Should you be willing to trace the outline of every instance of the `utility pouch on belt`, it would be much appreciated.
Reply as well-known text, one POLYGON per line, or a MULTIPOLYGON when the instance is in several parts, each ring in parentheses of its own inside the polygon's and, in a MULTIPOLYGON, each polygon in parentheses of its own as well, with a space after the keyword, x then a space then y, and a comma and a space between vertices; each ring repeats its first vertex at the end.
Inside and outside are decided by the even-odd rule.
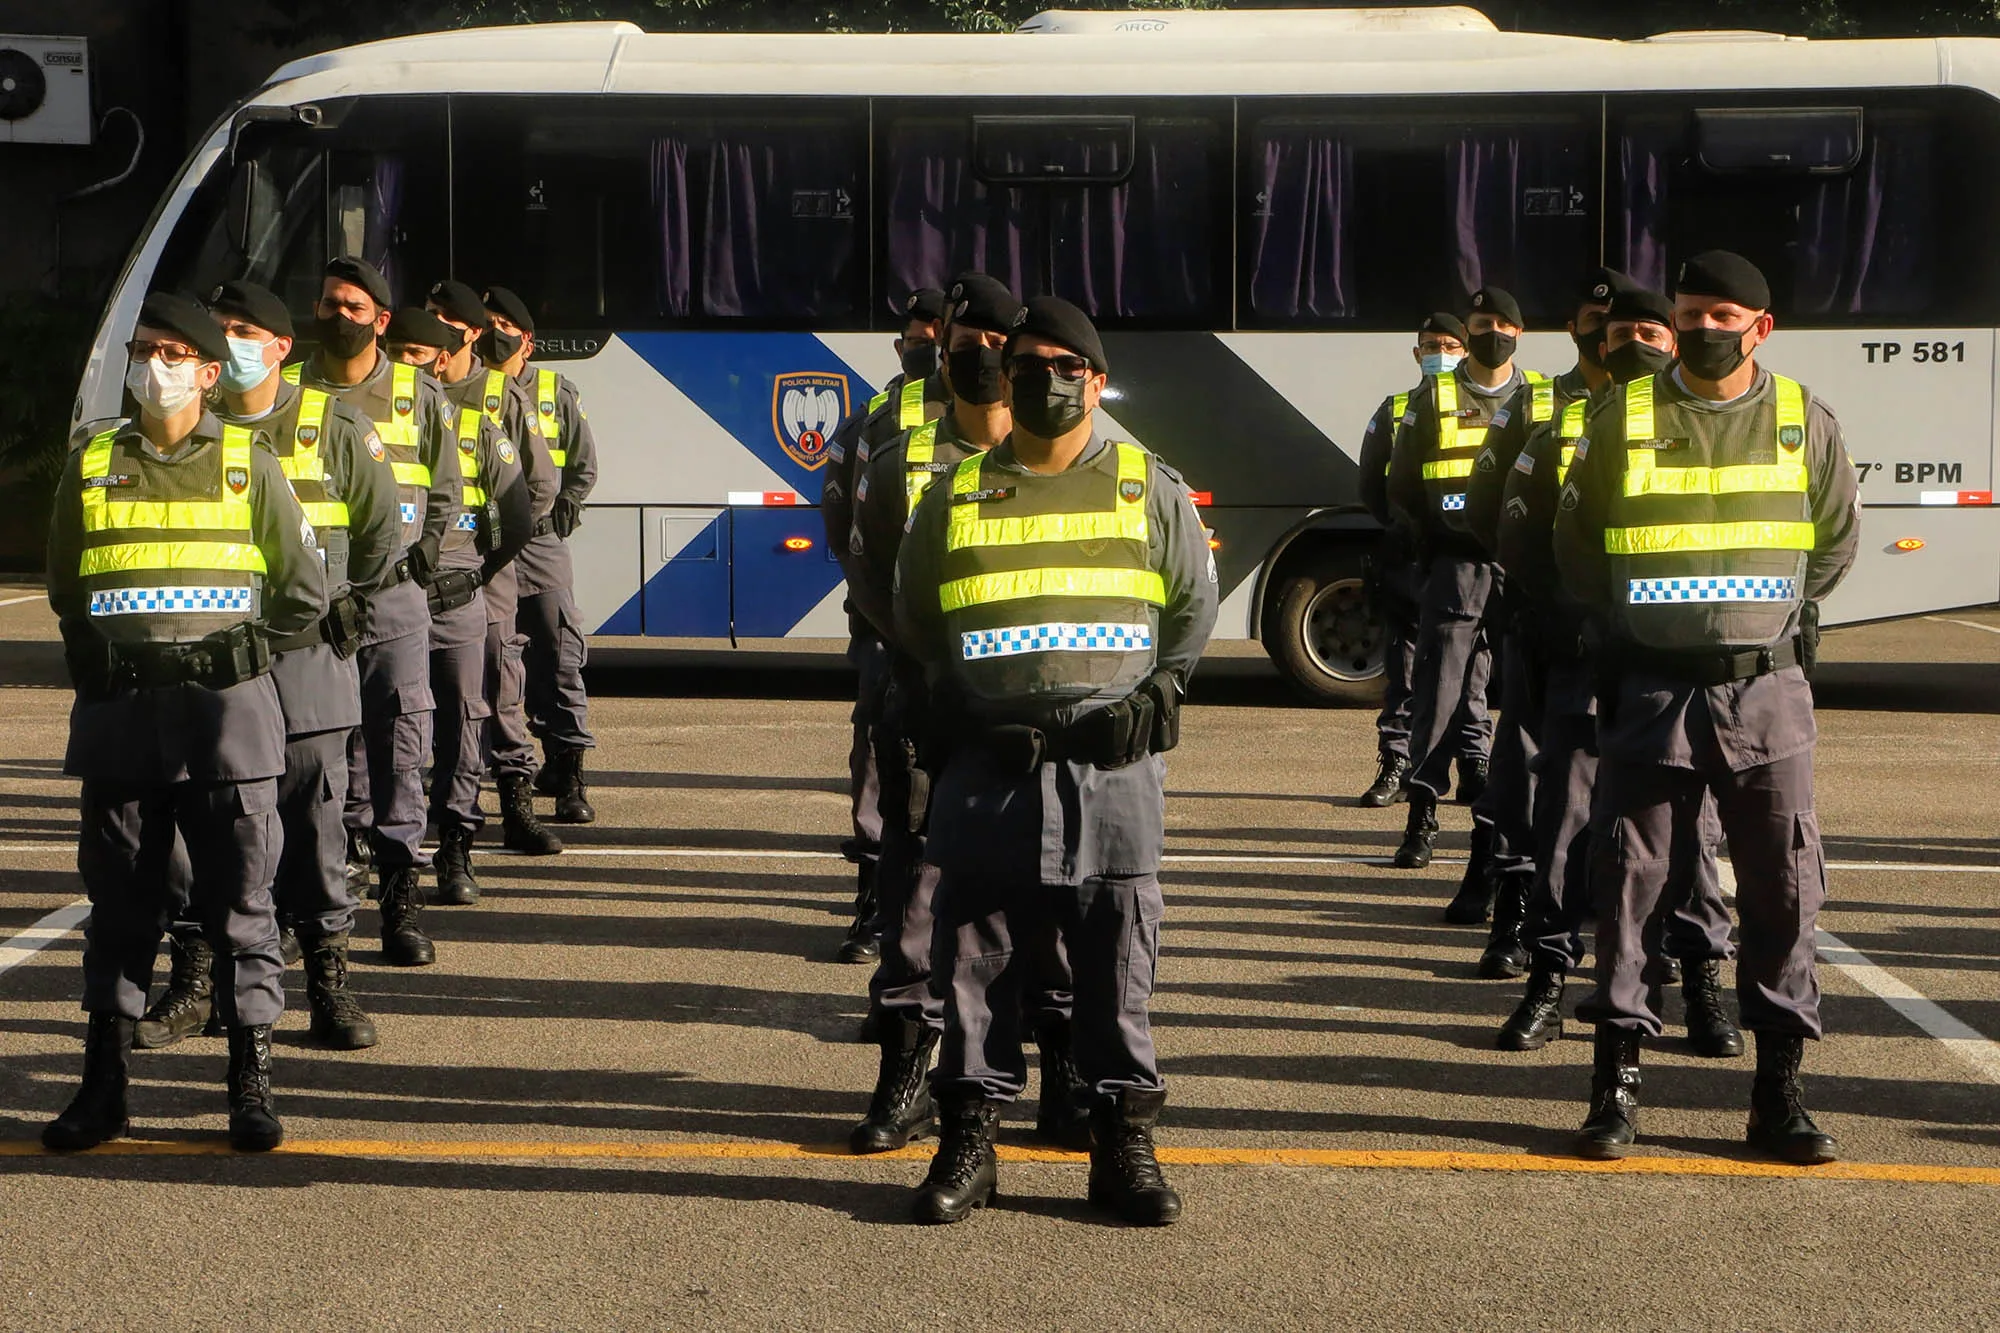
POLYGON ((490 553, 500 544, 500 512, 496 501, 489 497, 478 512, 474 535, 475 549, 482 555, 490 553))
POLYGON ((436 573, 429 584, 425 585, 428 608, 434 618, 464 606, 472 600, 479 587, 477 575, 470 570, 449 570, 436 573))
POLYGON ((217 631, 192 644, 129 644, 113 646, 112 689, 161 688, 190 683, 214 690, 225 689, 268 673, 271 665, 271 646, 260 629, 247 624, 217 631))
POLYGON ((1027 724, 1004 724, 986 729, 981 740, 1003 773, 1022 774, 1033 772, 1048 756, 1046 737, 1041 730, 1027 724))
POLYGON ((1808 681, 1814 676, 1820 639, 1820 609, 1818 603, 1809 600, 1802 603, 1800 613, 1800 628, 1797 652, 1800 666, 1808 681))
POLYGON ((1172 672, 1157 668, 1140 686, 1140 691, 1152 701, 1153 709, 1149 753, 1164 753, 1176 747, 1180 737, 1179 724, 1181 701, 1180 687, 1172 672))
POLYGON ((339 657, 346 658, 352 655, 359 643, 363 604, 356 594, 350 592, 333 599, 325 616, 308 629, 293 635, 269 639, 268 646, 271 653, 280 654, 325 644, 331 646, 339 657))
POLYGON ((112 691, 115 660, 111 643, 88 620, 64 619, 60 626, 65 664, 76 693, 86 698, 101 698, 112 691))

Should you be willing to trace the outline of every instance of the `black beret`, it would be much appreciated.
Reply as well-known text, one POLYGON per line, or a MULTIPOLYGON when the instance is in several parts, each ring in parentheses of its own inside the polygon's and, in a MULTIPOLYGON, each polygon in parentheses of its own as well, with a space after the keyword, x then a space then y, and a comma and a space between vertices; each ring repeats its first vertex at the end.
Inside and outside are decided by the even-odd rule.
POLYGON ((955 281, 951 289, 946 314, 948 323, 1004 334, 1010 333, 1022 305, 1005 283, 984 274, 968 274, 955 281))
POLYGON ((426 304, 459 323, 474 329, 484 329, 490 322, 487 307, 477 291, 467 284, 455 279, 446 279, 433 285, 426 299, 426 304))
POLYGON ((913 290, 906 299, 903 307, 907 322, 917 321, 934 322, 944 319, 946 302, 945 294, 941 289, 927 287, 913 290))
POLYGON ((290 314, 281 300, 270 290, 256 283, 241 279, 220 284, 212 292, 207 303, 209 310, 216 316, 232 316, 279 336, 294 337, 294 327, 290 314))
POLYGON ((384 342, 391 344, 405 344, 454 350, 462 344, 463 334, 444 322, 428 310, 415 307, 405 307, 392 314, 384 335, 384 342))
POLYGON ((1616 292, 1611 298, 1607 322, 1625 321, 1657 323, 1671 328, 1674 324, 1674 310, 1672 300, 1663 294, 1635 286, 1616 292))
POLYGON ((1636 287, 1638 282, 1629 275, 1608 267, 1598 267, 1587 277, 1577 297, 1577 305, 1594 304, 1609 304, 1620 292, 1636 287))
POLYGON ((207 361, 222 361, 228 359, 229 351, 225 336, 207 309, 193 298, 170 292, 153 292, 144 299, 138 319, 138 324, 174 334, 207 361))
POLYGON ((1519 303, 1512 294, 1501 288, 1488 286, 1474 293, 1471 299, 1471 312, 1487 314, 1505 323, 1518 327, 1524 327, 1525 323, 1519 303))
POLYGON ((1085 358, 1096 373, 1109 374, 1109 367, 1098 332, 1087 314, 1072 303, 1055 296, 1037 296, 1029 299, 1014 316, 1006 348, 1009 355, 1023 338, 1031 336, 1059 345, 1085 358))
POLYGON ((525 301, 509 288, 497 286, 488 286, 482 297, 482 303, 486 310, 507 319, 523 332, 533 332, 535 328, 534 320, 525 301))
POLYGON ((392 302, 392 294, 387 280, 379 270, 363 259, 348 257, 332 260, 323 271, 323 276, 350 283, 364 290, 379 307, 387 308, 392 302))
POLYGON ((1684 261, 1675 284, 1675 293, 1715 297, 1755 310, 1769 310, 1771 302, 1770 289, 1763 273, 1747 259, 1728 251, 1712 250, 1684 261))
POLYGON ((1468 335, 1463 322, 1455 316, 1447 312, 1432 312, 1424 318, 1418 328, 1419 335, 1428 333, 1452 337, 1463 344, 1468 335))

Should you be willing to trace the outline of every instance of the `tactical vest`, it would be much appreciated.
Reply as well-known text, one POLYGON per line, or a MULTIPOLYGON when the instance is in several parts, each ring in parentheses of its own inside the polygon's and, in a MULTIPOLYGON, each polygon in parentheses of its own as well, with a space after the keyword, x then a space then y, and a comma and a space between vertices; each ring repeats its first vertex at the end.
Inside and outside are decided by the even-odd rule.
POLYGON ((260 617, 265 557, 254 538, 251 497, 253 434, 245 426, 225 425, 214 460, 167 466, 145 456, 137 442, 121 441, 117 430, 99 433, 83 448, 80 464, 83 547, 78 571, 89 615, 102 625, 108 637, 124 641, 189 642, 260 617))
MULTIPOLYGON (((405 547, 420 537, 432 475, 422 457, 420 433, 417 426, 418 368, 398 362, 390 364, 391 373, 337 395, 371 421, 396 480, 402 528, 401 543, 405 547)), ((283 371, 289 383, 300 383, 300 366, 295 363, 283 371)))
POLYGON ((331 399, 324 391, 302 388, 290 430, 270 440, 280 466, 315 533, 330 583, 339 588, 347 583, 349 507, 328 491, 325 454, 327 423, 331 399))
POLYGON ((479 517, 486 504, 487 494, 481 483, 478 446, 484 418, 479 410, 472 407, 460 407, 456 436, 462 480, 461 495, 461 508, 444 543, 445 549, 458 549, 467 544, 467 539, 457 534, 474 534, 478 531, 479 517))
MULTIPOLYGON (((1492 418, 1506 401, 1482 394, 1468 395, 1473 405, 1461 409, 1459 380, 1455 373, 1434 376, 1432 406, 1437 415, 1435 455, 1422 463, 1422 476, 1432 512, 1441 516, 1450 527, 1460 528, 1466 501, 1465 481, 1473 472, 1479 452, 1484 448, 1492 418)), ((1542 385, 1546 378, 1533 371, 1524 373, 1529 385, 1542 385)), ((1543 421, 1547 417, 1533 417, 1539 398, 1530 393, 1531 418, 1543 421)))
POLYGON ((1657 376, 1638 379, 1623 387, 1624 456, 1608 500, 1604 541, 1613 588, 1624 590, 1621 617, 1629 636, 1641 646, 1688 651, 1767 646, 1780 640, 1801 597, 1807 556, 1817 543, 1810 505, 1806 442, 1807 398, 1800 384, 1774 374, 1771 390, 1745 408, 1720 417, 1656 401, 1657 376))
POLYGON ((940 474, 953 470, 953 465, 936 461, 938 421, 926 421, 911 430, 905 443, 906 517, 914 511, 918 502, 940 474))
POLYGON ((560 470, 566 468, 567 454, 562 437, 558 406, 559 375, 552 370, 543 369, 536 371, 536 422, 554 466, 560 470))
MULTIPOLYGON (((1390 425, 1392 440, 1395 429, 1406 413, 1411 394, 1407 391, 1393 395, 1390 425)), ((1393 461, 1393 448, 1384 456, 1383 475, 1387 478, 1393 461)))
POLYGON ((1557 487, 1563 485, 1570 467, 1574 460, 1578 441, 1583 437, 1587 412, 1588 400, 1580 398, 1569 402, 1563 410, 1554 434, 1560 447, 1555 474, 1557 487))
POLYGON ((1146 497, 1150 457, 1136 445, 1119 443, 1102 449, 1093 460, 1054 476, 985 472, 985 453, 967 458, 954 469, 952 504, 946 527, 939 603, 956 644, 951 672, 972 697, 1024 711, 1137 684, 1154 667, 1157 608, 1165 604, 1164 579, 1151 565, 1146 497))
MULTIPOLYGON (((898 429, 905 431, 912 430, 924 423, 924 380, 911 381, 906 378, 899 392, 898 429)), ((868 402, 867 411, 871 415, 888 401, 889 393, 885 390, 874 395, 868 402)))

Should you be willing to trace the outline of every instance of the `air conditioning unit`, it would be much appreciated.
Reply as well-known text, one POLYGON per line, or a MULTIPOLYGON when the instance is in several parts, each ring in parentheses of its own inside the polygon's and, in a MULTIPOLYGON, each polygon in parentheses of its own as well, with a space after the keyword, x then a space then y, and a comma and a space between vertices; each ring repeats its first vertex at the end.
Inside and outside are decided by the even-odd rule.
POLYGON ((0 34, 0 143, 91 144, 92 122, 87 38, 0 34))

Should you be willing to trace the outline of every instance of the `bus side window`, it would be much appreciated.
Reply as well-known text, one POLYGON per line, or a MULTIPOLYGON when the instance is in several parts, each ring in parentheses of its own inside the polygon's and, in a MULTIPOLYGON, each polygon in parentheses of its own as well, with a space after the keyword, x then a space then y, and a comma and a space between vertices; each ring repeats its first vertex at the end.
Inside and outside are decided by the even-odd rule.
POLYGON ((1344 99, 1333 106, 1245 117, 1240 188, 1243 316, 1245 325, 1399 329, 1424 308, 1463 309, 1471 293, 1488 284, 1509 288, 1535 320, 1565 319, 1564 300, 1596 258, 1598 190, 1596 103, 1527 111, 1464 99, 1391 103, 1344 99))
POLYGON ((556 328, 658 328, 717 321, 836 327, 859 319, 865 274, 866 116, 822 103, 727 108, 727 114, 699 115, 663 98, 464 97, 454 99, 457 252, 467 280, 513 286, 536 307, 537 320, 556 328))
POLYGON ((942 285, 967 268, 990 273, 1024 296, 1056 293, 1102 320, 1209 327, 1227 314, 1214 308, 1226 288, 1227 218, 1221 207, 1228 173, 1221 160, 1226 142, 1221 120, 1203 115, 1098 114, 983 115, 928 109, 888 113, 878 179, 886 210, 886 313, 896 315, 910 290, 942 285))
POLYGON ((1886 320, 1991 323, 1996 315, 1994 284, 1987 265, 1954 263, 1953 256, 1984 251, 1975 220, 1990 214, 1995 192, 1983 169, 2000 139, 2000 104, 1964 89, 1857 95, 1848 90, 1775 99, 1741 98, 1722 106, 1709 101, 1660 108, 1656 99, 1613 107, 1608 260, 1654 286, 1670 283, 1675 265, 1701 250, 1724 247, 1744 254, 1768 273, 1779 318, 1823 325, 1886 320))

